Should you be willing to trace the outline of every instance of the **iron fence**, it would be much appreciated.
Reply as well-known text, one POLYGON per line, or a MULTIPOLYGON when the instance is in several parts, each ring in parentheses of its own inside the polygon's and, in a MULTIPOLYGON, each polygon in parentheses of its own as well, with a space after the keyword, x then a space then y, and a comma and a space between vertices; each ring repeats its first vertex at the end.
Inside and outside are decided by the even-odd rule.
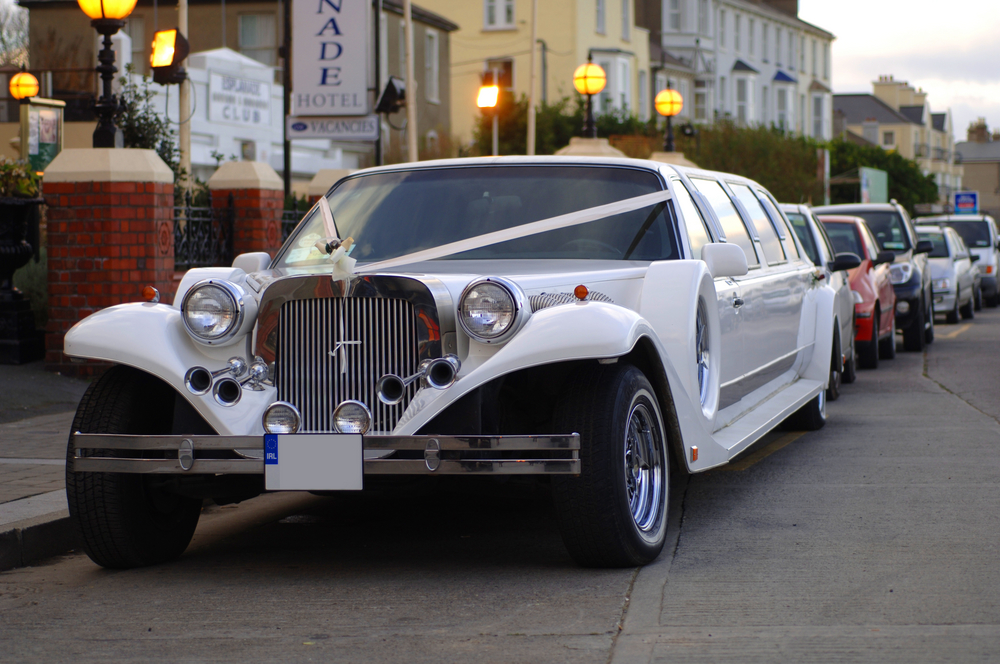
POLYGON ((282 235, 282 245, 310 208, 308 204, 303 202, 301 208, 299 199, 294 198, 291 210, 287 208, 283 211, 281 227, 282 235))
POLYGON ((233 264, 233 243, 235 208, 233 194, 229 195, 226 207, 213 207, 210 192, 206 208, 194 206, 191 192, 186 192, 183 206, 174 206, 174 233, 175 269, 181 271, 199 267, 227 266, 233 264))

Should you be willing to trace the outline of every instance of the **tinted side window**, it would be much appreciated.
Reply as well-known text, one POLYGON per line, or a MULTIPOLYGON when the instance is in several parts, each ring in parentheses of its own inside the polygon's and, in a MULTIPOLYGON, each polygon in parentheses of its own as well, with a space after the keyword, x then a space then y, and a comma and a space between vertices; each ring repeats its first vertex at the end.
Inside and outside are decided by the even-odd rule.
POLYGON ((879 252, 876 242, 869 229, 863 224, 861 228, 864 241, 870 259, 874 260, 879 252))
POLYGON ((763 208, 749 187, 745 185, 731 183, 730 187, 749 214, 760 238, 765 257, 769 264, 779 263, 785 260, 784 252, 776 232, 763 208))
POLYGON ((701 259, 701 250, 704 245, 711 242, 702 216, 685 186, 678 180, 671 180, 675 200, 683 218, 692 253, 691 259, 701 259))
POLYGON ((833 244, 834 249, 838 253, 848 252, 854 253, 860 257, 864 255, 861 244, 861 240, 858 236, 856 226, 848 223, 824 223, 825 229, 833 244))
POLYGON ((820 265, 820 260, 818 250, 811 232, 808 227, 808 222, 803 214, 795 212, 787 212, 786 215, 789 220, 807 255, 815 265, 820 265))
POLYGON ((708 200, 720 222, 728 241, 736 244, 744 250, 747 258, 748 266, 753 267, 759 266, 759 261, 751 239, 743 222, 737 212, 731 200, 718 182, 699 178, 692 178, 692 182, 695 186, 708 200))

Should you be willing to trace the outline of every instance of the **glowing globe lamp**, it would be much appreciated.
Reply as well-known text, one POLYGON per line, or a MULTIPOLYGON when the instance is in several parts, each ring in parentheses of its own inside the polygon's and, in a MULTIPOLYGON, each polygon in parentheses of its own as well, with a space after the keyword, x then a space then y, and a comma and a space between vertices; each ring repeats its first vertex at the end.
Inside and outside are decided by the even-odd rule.
POLYGON ((607 79, 606 74, 602 67, 591 62, 579 66, 575 71, 573 77, 574 88, 582 95, 591 95, 600 93, 605 87, 607 79))
POLYGON ((657 94, 654 102, 657 112, 661 115, 668 117, 672 117, 678 115, 681 111, 683 107, 683 99, 680 93, 672 89, 664 89, 657 94))
POLYGON ((129 16, 136 6, 138 0, 78 0, 78 4, 87 16, 93 20, 106 19, 123 20, 129 16))
POLYGON ((27 72, 23 71, 14 75, 9 82, 9 89, 11 96, 15 99, 20 100, 36 96, 39 92, 39 83, 36 77, 27 72))

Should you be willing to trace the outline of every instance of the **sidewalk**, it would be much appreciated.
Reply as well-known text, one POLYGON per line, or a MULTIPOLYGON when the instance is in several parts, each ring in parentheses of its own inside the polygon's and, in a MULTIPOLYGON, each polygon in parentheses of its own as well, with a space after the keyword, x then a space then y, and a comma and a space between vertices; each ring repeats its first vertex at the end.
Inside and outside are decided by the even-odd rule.
POLYGON ((75 546, 65 498, 65 460, 67 440, 76 406, 89 382, 46 372, 42 361, 23 365, 0 365, 0 570, 26 565, 38 560, 65 552, 75 546))

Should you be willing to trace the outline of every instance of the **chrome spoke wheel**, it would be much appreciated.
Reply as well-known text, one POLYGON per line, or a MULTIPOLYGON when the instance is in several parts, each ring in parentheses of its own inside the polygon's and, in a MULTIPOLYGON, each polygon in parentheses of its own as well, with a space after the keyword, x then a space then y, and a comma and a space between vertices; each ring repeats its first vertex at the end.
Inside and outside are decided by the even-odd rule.
POLYGON ((630 412, 625 434, 626 438, 624 447, 625 461, 624 468, 627 493, 630 511, 634 522, 640 531, 648 532, 657 528, 660 524, 663 502, 664 480, 662 450, 662 443, 659 439, 659 429, 655 424, 654 416, 643 402, 634 406, 630 412))
POLYGON ((700 401, 702 405, 706 403, 708 396, 710 369, 710 351, 708 330, 705 310, 703 304, 700 303, 697 310, 696 329, 696 355, 697 373, 700 396, 700 401))

